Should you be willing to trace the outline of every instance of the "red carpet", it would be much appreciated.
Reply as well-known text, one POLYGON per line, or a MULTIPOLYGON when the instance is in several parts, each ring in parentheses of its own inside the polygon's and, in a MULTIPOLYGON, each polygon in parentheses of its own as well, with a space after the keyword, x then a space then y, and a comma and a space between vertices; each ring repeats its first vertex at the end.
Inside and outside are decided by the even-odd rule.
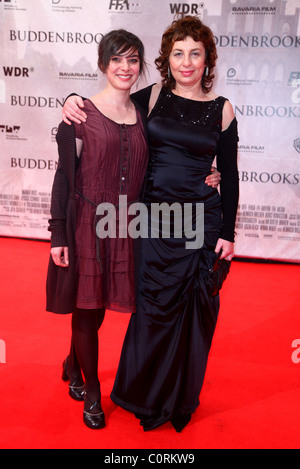
POLYGON ((100 362, 99 366, 103 397, 103 405, 107 418, 107 428, 97 431, 89 430, 82 422, 82 403, 73 401, 68 395, 68 386, 61 379, 61 364, 68 351, 70 336, 70 316, 64 317, 45 312, 45 280, 49 251, 49 243, 24 240, 0 238, 1 272, 0 339, 6 343, 6 363, 0 363, 0 448, 12 449, 47 448, 157 449, 286 448, 300 448, 300 364, 292 361, 292 342, 300 337, 299 294, 300 270, 298 265, 265 264, 248 262, 233 262, 231 273, 222 291, 220 316, 210 356, 205 383, 201 396, 201 405, 184 431, 178 435, 169 423, 154 431, 144 433, 135 417, 114 405, 109 397, 113 383, 123 339, 129 317, 109 311, 100 334, 101 339, 100 362))

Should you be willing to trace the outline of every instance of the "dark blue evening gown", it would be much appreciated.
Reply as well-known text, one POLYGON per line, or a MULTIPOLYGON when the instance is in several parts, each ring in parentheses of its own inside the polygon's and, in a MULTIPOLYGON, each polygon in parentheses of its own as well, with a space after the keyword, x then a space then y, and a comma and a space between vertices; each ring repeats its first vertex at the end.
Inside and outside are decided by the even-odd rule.
POLYGON ((232 200, 220 197, 218 190, 205 185, 205 178, 210 173, 215 154, 219 153, 224 193, 230 192, 229 188, 237 185, 236 151, 237 141, 237 127, 235 118, 227 131, 222 132, 222 114, 225 98, 219 97, 212 101, 200 102, 183 98, 163 89, 155 106, 148 119, 150 155, 144 201, 148 208, 150 226, 151 204, 166 202, 170 204, 178 201, 182 206, 186 203, 204 203, 204 245, 199 249, 186 249, 186 237, 176 238, 172 235, 168 238, 141 238, 137 301, 137 312, 131 316, 111 397, 115 403, 134 413, 146 431, 155 428, 167 421, 171 421, 178 432, 182 430, 199 404, 199 396, 203 383, 210 348, 219 312, 219 296, 209 296, 205 285, 203 271, 213 262, 215 245, 219 237, 233 241, 237 194, 232 200), (227 168, 225 158, 217 148, 222 140, 228 154, 229 146, 235 152, 227 168), (234 206, 228 207, 226 224, 225 217, 227 204, 234 206))

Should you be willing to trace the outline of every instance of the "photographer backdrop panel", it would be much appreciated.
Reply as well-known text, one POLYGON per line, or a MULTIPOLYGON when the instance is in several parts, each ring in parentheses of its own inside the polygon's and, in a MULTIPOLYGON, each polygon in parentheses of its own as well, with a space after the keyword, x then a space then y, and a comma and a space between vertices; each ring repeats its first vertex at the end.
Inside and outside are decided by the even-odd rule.
POLYGON ((241 195, 237 223, 236 255, 246 257, 300 262, 299 164, 300 154, 300 20, 299 0, 215 0, 175 2, 168 0, 46 0, 0 0, 1 20, 1 34, 0 103, 1 109, 0 135, 1 143, 0 178, 0 235, 41 239, 50 239, 47 230, 51 188, 57 161, 55 136, 61 117, 61 109, 65 96, 74 91, 85 96, 91 96, 103 86, 104 81, 97 69, 97 45, 102 35, 112 29, 123 27, 137 34, 144 41, 149 69, 146 79, 138 81, 137 89, 160 80, 154 64, 160 45, 161 34, 177 13, 196 14, 214 30, 219 56, 214 91, 229 98, 234 105, 239 124, 239 163, 241 195))

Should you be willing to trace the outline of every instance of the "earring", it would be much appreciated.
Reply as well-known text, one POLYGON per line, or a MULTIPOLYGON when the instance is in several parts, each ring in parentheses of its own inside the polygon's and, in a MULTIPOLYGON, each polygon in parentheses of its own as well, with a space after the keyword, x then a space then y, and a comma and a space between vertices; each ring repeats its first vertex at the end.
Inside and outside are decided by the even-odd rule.
POLYGON ((168 65, 168 77, 170 80, 171 76, 170 65, 169 67, 168 65))
POLYGON ((209 75, 209 67, 207 66, 205 70, 205 76, 208 77, 209 75))

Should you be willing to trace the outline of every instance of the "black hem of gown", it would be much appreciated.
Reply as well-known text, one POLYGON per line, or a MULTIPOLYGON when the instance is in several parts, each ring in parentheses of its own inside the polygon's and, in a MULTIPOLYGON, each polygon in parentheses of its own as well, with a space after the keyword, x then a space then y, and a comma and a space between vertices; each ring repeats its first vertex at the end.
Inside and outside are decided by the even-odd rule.
POLYGON ((145 409, 126 402, 119 398, 112 392, 110 396, 111 400, 117 405, 121 407, 125 410, 130 412, 134 414, 137 419, 140 420, 140 424, 143 428, 145 432, 148 431, 153 430, 159 427, 168 422, 171 422, 177 432, 181 432, 191 419, 192 414, 195 412, 200 403, 199 402, 191 409, 180 412, 175 415, 171 414, 167 416, 155 416, 151 410, 145 409))

